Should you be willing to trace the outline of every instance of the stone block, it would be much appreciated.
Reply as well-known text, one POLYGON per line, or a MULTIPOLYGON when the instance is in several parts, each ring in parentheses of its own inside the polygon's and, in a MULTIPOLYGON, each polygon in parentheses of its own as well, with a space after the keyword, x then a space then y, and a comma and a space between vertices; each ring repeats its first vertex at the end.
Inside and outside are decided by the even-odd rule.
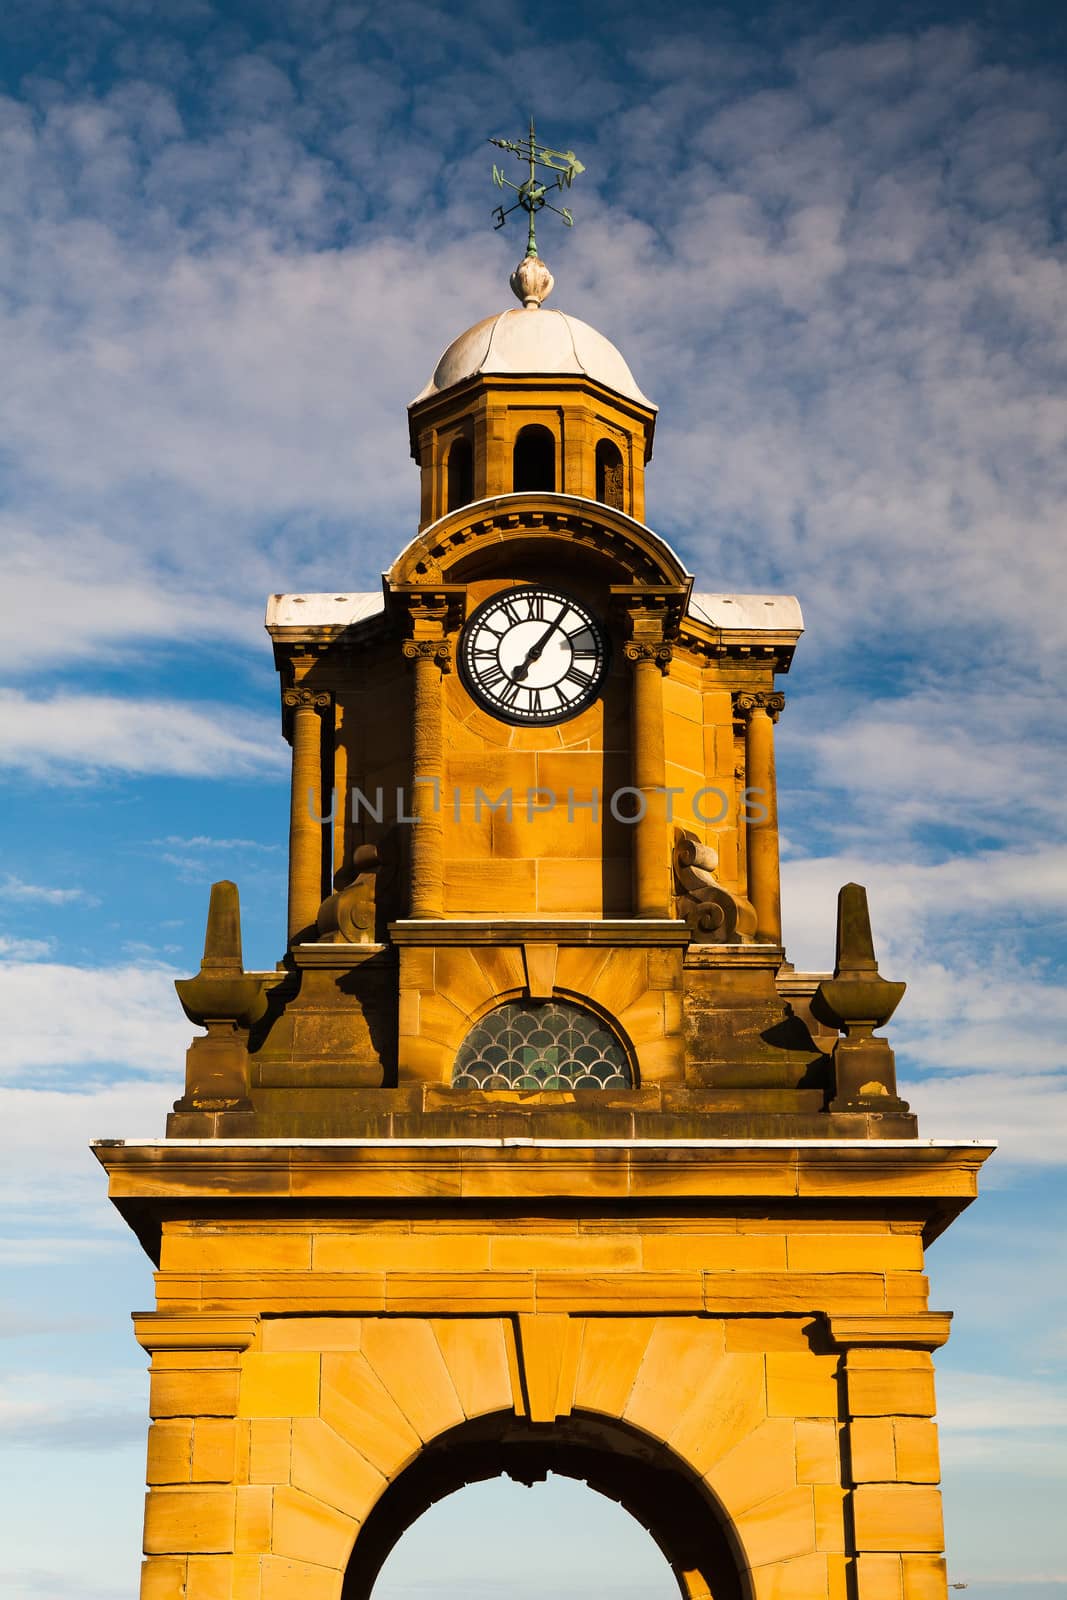
POLYGON ((187 1563, 184 1558, 164 1557, 152 1557, 144 1561, 141 1569, 140 1600, 185 1600, 187 1563))
POLYGON ((288 1418, 252 1419, 249 1423, 249 1481, 254 1484, 269 1484, 289 1481, 290 1472, 292 1422, 288 1418))
POLYGON ((750 1575, 755 1600, 837 1600, 831 1581, 828 1558, 822 1554, 814 1554, 755 1568, 750 1575))
POLYGON ((637 1236, 615 1239, 586 1235, 564 1238, 532 1233, 492 1237, 490 1266, 495 1270, 555 1269, 591 1272, 634 1270, 641 1267, 641 1241, 637 1236))
POLYGON ((785 1493, 797 1486, 794 1428, 793 1419, 781 1417, 764 1420, 716 1462, 705 1477, 729 1515, 735 1518, 769 1497, 785 1493))
POLYGON ((726 1320, 725 1345, 727 1351, 783 1351, 797 1353, 808 1353, 811 1347, 810 1332, 813 1325, 812 1318, 796 1315, 769 1318, 756 1316, 731 1317, 726 1320))
POLYGON ((739 1272, 707 1277, 708 1310, 729 1309, 766 1314, 768 1310, 790 1312, 844 1309, 851 1311, 884 1310, 884 1277, 876 1273, 820 1274, 739 1272))
POLYGON ((815 1527, 812 1489, 808 1486, 799 1486, 768 1498, 735 1520, 736 1528, 748 1565, 757 1567, 815 1553, 815 1527))
POLYGON ((940 1493, 935 1488, 905 1484, 859 1485, 853 1492, 853 1508, 856 1548, 862 1551, 898 1552, 904 1550, 914 1552, 941 1552, 944 1542, 940 1493))
POLYGON ((232 1600, 233 1590, 233 1561, 231 1556, 190 1556, 188 1563, 187 1582, 185 1600, 232 1600))
POLYGON ((358 1526, 355 1520, 313 1496, 293 1488, 279 1487, 274 1493, 273 1553, 339 1570, 346 1564, 358 1526))
POLYGON ((848 1431, 852 1481, 856 1483, 891 1482, 897 1478, 893 1425, 893 1419, 888 1417, 855 1417, 850 1423, 848 1431))
POLYGON ((763 1358, 753 1354, 724 1355, 712 1363, 689 1409, 676 1426, 670 1440, 671 1445, 688 1461, 695 1471, 707 1475, 717 1461, 727 1454, 766 1419, 765 1371, 763 1358))
POLYGON ((298 1596, 300 1600, 338 1600, 339 1578, 336 1570, 305 1561, 288 1559, 280 1555, 264 1558, 261 1568, 261 1600, 292 1600, 298 1596))
POLYGON ((655 1325, 651 1318, 621 1318, 587 1319, 579 1359, 574 1404, 580 1408, 617 1417, 623 1415, 655 1325))
POLYGON ((235 1478, 237 1425, 233 1420, 217 1418, 198 1418, 193 1426, 192 1481, 199 1482, 231 1483, 235 1478))
POLYGON ((261 1330, 261 1350, 271 1353, 296 1351, 319 1352, 326 1350, 358 1350, 362 1325, 359 1317, 330 1316, 326 1317, 280 1317, 264 1319, 261 1330))
POLYGON ((152 1371, 150 1389, 150 1415, 154 1418, 215 1415, 233 1416, 237 1407, 240 1373, 235 1368, 216 1370, 193 1369, 152 1371))
POLYGON ((947 1579, 946 1562, 943 1556, 906 1553, 901 1558, 903 1584, 903 1600, 943 1600, 947 1592, 947 1579))
POLYGON ((919 1238, 886 1232, 878 1234, 847 1234, 835 1233, 788 1235, 788 1264, 791 1269, 804 1272, 879 1271, 894 1269, 902 1271, 921 1270, 923 1262, 921 1242, 919 1238))
POLYGON ((533 913, 536 908, 536 863, 528 860, 455 862, 446 865, 444 873, 445 909, 451 914, 475 917, 496 915, 501 905, 510 906, 512 913, 521 912, 533 913))
POLYGON ((839 1359, 835 1356, 820 1356, 773 1352, 766 1355, 768 1414, 798 1417, 837 1417, 839 1409, 837 1373, 839 1359))
POLYGON ((464 1413, 432 1329, 424 1320, 389 1319, 367 1319, 363 1331, 362 1354, 422 1439, 427 1441, 464 1420, 464 1413), (418 1373, 418 1381, 413 1383, 412 1375, 418 1373))
POLYGON ((233 1581, 232 1600, 261 1600, 261 1560, 259 1556, 247 1555, 235 1555, 232 1564, 233 1581))
POLYGON ((451 1271, 477 1272, 486 1270, 490 1264, 489 1236, 467 1235, 406 1235, 361 1233, 356 1235, 336 1234, 315 1234, 313 1261, 315 1270, 335 1272, 406 1271, 446 1272, 451 1271))
POLYGON ((387 1477, 392 1477, 418 1452, 421 1442, 418 1434, 362 1356, 344 1353, 331 1353, 323 1356, 322 1419, 387 1477))
POLYGON ((900 1556, 893 1554, 860 1553, 855 1560, 856 1588, 856 1600, 902 1600, 902 1570, 900 1556))
POLYGON ((236 1492, 235 1529, 234 1548, 236 1552, 254 1555, 267 1553, 271 1548, 272 1530, 273 1489, 266 1486, 240 1486, 236 1492))
POLYGON ((232 1552, 234 1547, 235 1492, 232 1488, 220 1489, 161 1488, 150 1491, 145 1501, 144 1550, 146 1555, 185 1553, 232 1552))
POLYGON ((168 1229, 163 1234, 160 1268, 168 1271, 204 1273, 218 1271, 305 1270, 312 1264, 310 1235, 301 1233, 252 1234, 241 1230, 210 1232, 204 1229, 194 1228, 187 1232, 168 1229))
POLYGON ((245 1417, 279 1417, 316 1415, 319 1408, 320 1357, 314 1352, 248 1352, 242 1360, 239 1414, 245 1417))
POLYGON ((797 1481, 801 1483, 823 1483, 834 1484, 840 1482, 839 1423, 829 1419, 798 1419, 795 1423, 797 1481))
POLYGON ((511 1407, 512 1395, 503 1323, 495 1319, 473 1319, 442 1319, 433 1321, 431 1325, 465 1415, 469 1418, 511 1407))
POLYGON ((291 1485, 335 1508, 358 1521, 364 1520, 385 1486, 384 1476, 361 1454, 324 1422, 314 1417, 294 1420, 293 1431, 291 1485))
POLYGON ((886 1303, 888 1311, 904 1314, 927 1311, 929 1300, 929 1278, 918 1271, 904 1272, 890 1270, 885 1273, 886 1303))
MULTIPOLYGON (((386 1279, 386 1310, 399 1313, 429 1312, 433 1314, 462 1313, 500 1314, 535 1310, 535 1277, 533 1273, 427 1273, 393 1272, 386 1279)), ((564 1293, 580 1293, 584 1280, 574 1274, 574 1286, 565 1287, 564 1293)), ((617 1282, 612 1293, 619 1292, 617 1282)))
POLYGON ((643 1247, 644 1265, 651 1270, 672 1270, 693 1268, 712 1272, 755 1271, 761 1269, 777 1270, 786 1268, 786 1245, 783 1236, 743 1234, 721 1235, 682 1234, 678 1235, 663 1234, 645 1238, 643 1247))
POLYGON ((843 1555, 846 1550, 844 1512, 845 1490, 838 1484, 816 1484, 813 1489, 817 1549, 821 1551, 843 1555))
POLYGON ((937 1428, 933 1421, 917 1417, 897 1417, 892 1422, 896 1461, 896 1478, 903 1482, 934 1484, 939 1482, 941 1477, 937 1428))
POLYGON ((897 1415, 934 1416, 936 1408, 933 1371, 899 1369, 852 1369, 851 1364, 846 1376, 849 1414, 856 1417, 897 1415))
POLYGON ((189 1483, 192 1476, 192 1421, 183 1419, 157 1421, 151 1425, 148 1432, 146 1482, 150 1485, 189 1483))

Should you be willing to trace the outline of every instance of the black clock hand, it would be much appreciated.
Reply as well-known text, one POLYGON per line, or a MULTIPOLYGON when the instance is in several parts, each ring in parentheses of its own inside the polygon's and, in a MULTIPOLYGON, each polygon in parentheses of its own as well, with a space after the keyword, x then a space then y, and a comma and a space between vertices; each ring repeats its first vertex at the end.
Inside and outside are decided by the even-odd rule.
POLYGON ((520 682, 527 677, 530 665, 535 661, 539 659, 548 641, 559 626, 562 618, 567 613, 564 611, 551 623, 546 631, 538 641, 527 651, 524 661, 511 673, 512 681, 520 682))

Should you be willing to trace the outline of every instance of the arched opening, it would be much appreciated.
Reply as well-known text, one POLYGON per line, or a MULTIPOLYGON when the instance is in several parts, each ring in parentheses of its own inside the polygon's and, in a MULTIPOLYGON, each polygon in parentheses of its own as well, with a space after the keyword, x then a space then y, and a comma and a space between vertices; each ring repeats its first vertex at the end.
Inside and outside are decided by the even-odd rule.
MULTIPOLYGON (((752 1589, 728 1520, 703 1483, 664 1445, 622 1421, 580 1412, 536 1428, 508 1411, 466 1422, 432 1440, 384 1491, 356 1537, 343 1582, 342 1600, 387 1600, 388 1591, 377 1587, 386 1562, 403 1535, 428 1509, 466 1487, 505 1476, 524 1486, 543 1483, 549 1475, 579 1480, 618 1505, 646 1529, 669 1567, 674 1587, 669 1592, 693 1600, 752 1600, 752 1589)), ((602 1579, 586 1591, 601 1596, 624 1586, 602 1568, 602 1579)), ((470 1570, 453 1592, 460 1594, 476 1574, 470 1570)), ((506 1580, 483 1592, 510 1592, 506 1580)), ((660 1590, 649 1590, 649 1600, 660 1600, 660 1590)))
POLYGON ((620 451, 614 442, 608 439, 600 439, 597 444, 595 453, 596 475, 596 497, 599 502, 620 510, 624 509, 623 461, 620 451))
POLYGON ((447 460, 447 510, 451 512, 473 501, 473 453, 470 441, 461 436, 454 440, 449 450, 447 460))
POLYGON ((542 1482, 526 1485, 504 1475, 459 1489, 432 1506, 404 1532, 386 1559, 373 1590, 373 1600, 411 1600, 411 1596, 453 1596, 534 1595, 570 1600, 572 1596, 640 1595, 641 1600, 678 1600, 678 1585, 667 1561, 647 1531, 615 1502, 577 1480, 549 1473, 542 1482))
POLYGON ((515 492, 554 492, 556 488, 555 441, 549 429, 541 425, 531 424, 520 429, 515 441, 513 457, 513 488, 515 492))
POLYGON ((561 999, 544 1002, 515 1000, 494 1007, 471 1028, 457 1054, 452 1077, 453 1087, 484 1090, 535 1090, 616 1089, 633 1087, 633 1075, 625 1048, 616 1034, 594 1012, 561 999))

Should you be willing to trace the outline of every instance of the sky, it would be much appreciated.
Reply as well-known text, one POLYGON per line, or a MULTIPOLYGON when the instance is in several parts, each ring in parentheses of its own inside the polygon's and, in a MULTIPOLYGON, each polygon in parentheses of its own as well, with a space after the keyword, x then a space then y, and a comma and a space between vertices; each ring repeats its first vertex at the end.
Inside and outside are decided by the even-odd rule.
MULTIPOLYGON (((5 1131, 0 1416, 6 1512, 0 1581, 12 1600, 117 1600, 136 1591, 146 1385, 126 1313, 151 1304, 149 1266, 109 1206, 88 1138, 161 1134, 190 1036, 171 983, 197 966, 210 881, 239 881, 249 966, 272 966, 283 950, 287 756, 262 612, 270 591, 368 588, 414 531, 419 496, 404 409, 459 331, 505 306, 521 233, 493 233, 490 135, 520 133, 531 110, 547 143, 576 149, 587 169, 570 194, 577 226, 540 230, 559 306, 591 322, 618 345, 660 410, 647 513, 708 591, 796 593, 807 619, 778 729, 786 947, 800 969, 831 964, 836 888, 866 882, 883 973, 910 986, 889 1033, 924 1136, 1000 1139, 978 1201, 931 1250, 932 1303, 957 1314, 938 1368, 950 1574, 985 1600, 1067 1600, 1067 1389, 1064 700, 1067 377, 1067 23, 1055 7, 1023 3, 648 5, 399 0, 385 7, 331 0, 8 0, 0 24, 0 538, 5 606, 1 636, 0 1113, 5 1131)), ((642 1530, 574 1484, 497 1485, 465 1490, 410 1531, 381 1586, 383 1600, 489 1593, 583 1592, 593 1546, 648 1600, 661 1591, 642 1530)))

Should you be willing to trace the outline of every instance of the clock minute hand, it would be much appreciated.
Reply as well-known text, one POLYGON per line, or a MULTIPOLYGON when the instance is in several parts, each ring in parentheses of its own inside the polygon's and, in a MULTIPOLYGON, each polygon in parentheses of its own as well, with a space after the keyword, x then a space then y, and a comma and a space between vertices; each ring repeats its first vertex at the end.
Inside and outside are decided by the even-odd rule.
POLYGON ((552 622, 538 641, 527 651, 524 661, 511 673, 512 681, 520 682, 527 677, 530 665, 535 661, 539 659, 548 641, 554 632, 559 628, 564 612, 552 622))

